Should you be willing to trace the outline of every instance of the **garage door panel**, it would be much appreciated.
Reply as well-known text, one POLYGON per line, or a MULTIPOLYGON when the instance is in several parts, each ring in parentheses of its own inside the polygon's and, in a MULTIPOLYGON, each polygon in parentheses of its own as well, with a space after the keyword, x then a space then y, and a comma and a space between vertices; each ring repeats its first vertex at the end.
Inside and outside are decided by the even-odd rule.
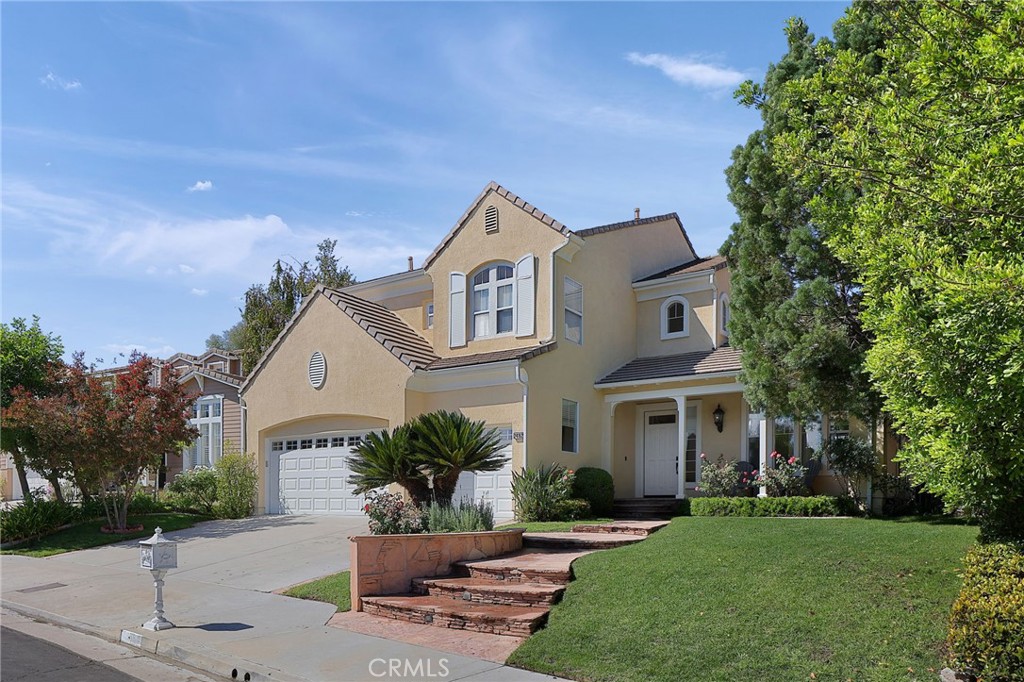
POLYGON ((347 480, 351 472, 347 462, 361 436, 315 434, 307 437, 290 438, 272 442, 270 451, 278 456, 271 463, 270 479, 277 484, 276 506, 272 501, 270 511, 280 513, 302 513, 362 515, 366 499, 361 495, 355 495, 347 480), (294 447, 313 442, 316 448, 294 447))

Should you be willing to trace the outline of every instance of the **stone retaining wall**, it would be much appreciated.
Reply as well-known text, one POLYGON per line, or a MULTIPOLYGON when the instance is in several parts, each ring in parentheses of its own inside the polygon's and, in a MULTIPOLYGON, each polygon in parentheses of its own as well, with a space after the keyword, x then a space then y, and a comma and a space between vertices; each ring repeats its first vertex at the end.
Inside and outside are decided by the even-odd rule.
POLYGON ((408 593, 412 591, 412 579, 422 577, 433 577, 451 574, 454 562, 492 558, 522 550, 522 528, 508 530, 465 533, 351 536, 351 603, 353 611, 362 611, 361 597, 408 593))

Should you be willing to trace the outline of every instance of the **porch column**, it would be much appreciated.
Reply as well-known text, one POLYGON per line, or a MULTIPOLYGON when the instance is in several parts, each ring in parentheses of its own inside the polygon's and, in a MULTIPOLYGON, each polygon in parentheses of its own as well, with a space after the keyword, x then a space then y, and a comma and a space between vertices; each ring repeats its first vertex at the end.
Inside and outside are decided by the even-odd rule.
POLYGON ((606 402, 604 406, 602 420, 602 451, 601 466, 610 474, 614 474, 612 469, 613 463, 614 437, 615 437, 614 426, 614 420, 616 408, 620 402, 606 402))
POLYGON ((686 481, 686 395, 673 398, 677 405, 678 417, 677 416, 678 439, 678 447, 677 456, 678 460, 677 473, 677 498, 684 498, 687 496, 685 487, 686 481))
MULTIPOLYGON (((766 413, 762 413, 759 425, 759 472, 763 475, 770 465, 770 453, 773 451, 771 445, 774 441, 774 421, 768 417, 766 413)), ((758 497, 767 497, 767 488, 760 485, 758 497)))

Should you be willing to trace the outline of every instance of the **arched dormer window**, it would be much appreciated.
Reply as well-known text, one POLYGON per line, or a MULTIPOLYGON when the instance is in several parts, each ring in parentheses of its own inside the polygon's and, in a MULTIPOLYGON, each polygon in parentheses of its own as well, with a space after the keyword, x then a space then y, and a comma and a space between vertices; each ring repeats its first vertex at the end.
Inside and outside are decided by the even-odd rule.
POLYGON ((722 294, 720 298, 720 314, 719 316, 722 335, 729 337, 728 323, 729 324, 731 314, 729 296, 728 294, 722 294))
POLYGON ((689 337, 689 316, 690 307, 687 299, 681 296, 673 296, 665 301, 661 306, 661 340, 689 337))
POLYGON ((472 277, 471 307, 473 338, 485 338, 513 332, 515 314, 514 297, 515 268, 509 263, 493 263, 476 272, 472 277))

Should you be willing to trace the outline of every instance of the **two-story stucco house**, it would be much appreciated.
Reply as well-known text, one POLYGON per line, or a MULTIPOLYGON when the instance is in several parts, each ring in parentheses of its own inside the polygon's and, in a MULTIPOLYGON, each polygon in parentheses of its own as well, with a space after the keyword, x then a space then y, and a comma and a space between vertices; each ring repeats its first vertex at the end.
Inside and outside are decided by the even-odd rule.
POLYGON ((365 502, 348 487, 347 455, 366 432, 399 425, 419 414, 439 409, 456 410, 501 430, 507 440, 508 468, 496 474, 464 474, 457 497, 469 493, 493 500, 498 518, 512 517, 511 472, 522 467, 559 462, 571 468, 602 467, 613 475, 617 498, 686 497, 699 485, 702 452, 712 459, 745 460, 761 467, 771 450, 810 454, 823 437, 821 425, 797 425, 751 413, 742 395, 739 353, 728 345, 729 272, 721 256, 699 257, 676 214, 640 218, 574 231, 493 182, 482 191, 420 268, 335 290, 319 287, 306 301, 242 385, 249 450, 256 453, 261 474, 258 512, 359 514, 365 502))

